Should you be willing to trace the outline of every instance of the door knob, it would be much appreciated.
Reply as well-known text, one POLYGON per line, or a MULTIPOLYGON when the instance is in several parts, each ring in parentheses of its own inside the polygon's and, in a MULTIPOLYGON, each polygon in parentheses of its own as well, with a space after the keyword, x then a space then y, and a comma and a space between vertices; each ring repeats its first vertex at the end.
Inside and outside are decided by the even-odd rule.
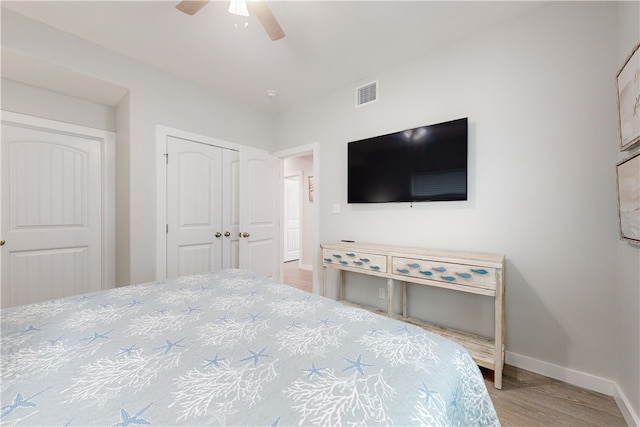
POLYGON ((223 235, 219 232, 216 232, 215 235, 216 238, 219 238, 223 235))
POLYGON ((250 238, 250 234, 248 232, 244 232, 243 234, 242 232, 242 237, 248 238, 249 236, 250 238))
POLYGON ((6 241, 4 240, 0 240, 0 246, 1 246, 5 245, 6 241))
POLYGON ((226 237, 228 237, 232 234, 228 231, 225 231, 224 236, 226 237))

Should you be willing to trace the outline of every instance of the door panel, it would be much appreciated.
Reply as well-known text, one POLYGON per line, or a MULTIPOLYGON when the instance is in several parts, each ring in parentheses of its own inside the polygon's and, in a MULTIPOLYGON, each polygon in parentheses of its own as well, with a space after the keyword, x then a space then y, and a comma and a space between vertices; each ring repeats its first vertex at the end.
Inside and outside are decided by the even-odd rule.
POLYGON ((223 268, 239 268, 239 236, 238 236, 240 220, 239 213, 239 197, 240 163, 239 154, 236 150, 222 149, 223 158, 222 171, 222 191, 223 195, 222 208, 223 225, 222 252, 222 264, 223 268))
POLYGON ((167 167, 167 278, 218 270, 221 268, 221 248, 219 239, 214 236, 222 228, 221 205, 221 192, 220 177, 222 160, 220 148, 181 139, 169 137, 167 143, 168 162, 167 167))
POLYGON ((248 236, 240 238, 240 268, 251 270, 259 274, 279 280, 280 241, 279 236, 280 201, 279 180, 281 173, 280 159, 270 155, 265 151, 244 146, 240 153, 241 168, 240 181, 240 232, 248 236))
POLYGON ((299 175, 294 176, 285 177, 284 182, 284 258, 285 262, 299 259, 300 233, 300 184, 299 175))
POLYGON ((103 186, 101 142, 95 139, 12 125, 2 124, 2 238, 7 240, 2 252, 2 307, 8 307, 102 289, 102 192, 103 186))

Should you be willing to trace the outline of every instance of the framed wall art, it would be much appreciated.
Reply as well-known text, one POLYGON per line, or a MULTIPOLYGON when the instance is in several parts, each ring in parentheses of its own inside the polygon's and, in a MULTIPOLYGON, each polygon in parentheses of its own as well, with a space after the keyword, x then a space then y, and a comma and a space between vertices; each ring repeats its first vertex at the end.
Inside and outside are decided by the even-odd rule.
POLYGON ((620 140, 620 151, 628 150, 640 144, 640 44, 637 44, 616 76, 619 120, 620 140))
POLYGON ((309 176, 308 179, 308 198, 310 203, 313 203, 314 199, 314 181, 313 176, 309 176))
POLYGON ((620 237, 635 245, 640 245, 640 151, 631 157, 618 163, 617 170, 618 204, 620 237))

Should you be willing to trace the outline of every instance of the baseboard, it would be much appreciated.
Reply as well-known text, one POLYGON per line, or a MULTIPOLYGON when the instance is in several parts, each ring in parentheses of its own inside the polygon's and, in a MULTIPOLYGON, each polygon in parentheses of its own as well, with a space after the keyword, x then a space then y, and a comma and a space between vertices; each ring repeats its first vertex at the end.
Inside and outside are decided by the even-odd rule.
POLYGON ((634 411, 629 401, 624 393, 616 383, 614 390, 614 394, 613 396, 626 422, 629 427, 634 427, 632 426, 640 427, 640 417, 634 411))
POLYGON ((523 369, 568 383, 573 385, 614 397, 616 403, 629 426, 636 426, 640 427, 640 422, 638 416, 634 411, 630 403, 618 385, 618 384, 612 381, 586 373, 563 367, 519 354, 507 351, 505 354, 505 363, 523 369))

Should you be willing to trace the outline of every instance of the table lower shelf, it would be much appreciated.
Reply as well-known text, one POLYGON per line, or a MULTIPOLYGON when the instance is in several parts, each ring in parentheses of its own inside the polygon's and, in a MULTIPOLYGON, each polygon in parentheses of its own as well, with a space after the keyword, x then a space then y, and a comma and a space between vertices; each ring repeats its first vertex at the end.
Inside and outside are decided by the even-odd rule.
MULTIPOLYGON (((376 307, 350 302, 345 300, 341 300, 342 303, 365 309, 387 317, 392 317, 398 320, 413 324, 431 332, 449 339, 463 346, 469 353, 478 365, 492 370, 501 376, 502 365, 497 371, 495 364, 495 344, 494 340, 469 333, 429 323, 424 321, 409 317, 404 317, 400 315, 394 315, 390 316, 387 312, 376 307)), ((501 389, 501 378, 496 381, 496 387, 501 389)))

